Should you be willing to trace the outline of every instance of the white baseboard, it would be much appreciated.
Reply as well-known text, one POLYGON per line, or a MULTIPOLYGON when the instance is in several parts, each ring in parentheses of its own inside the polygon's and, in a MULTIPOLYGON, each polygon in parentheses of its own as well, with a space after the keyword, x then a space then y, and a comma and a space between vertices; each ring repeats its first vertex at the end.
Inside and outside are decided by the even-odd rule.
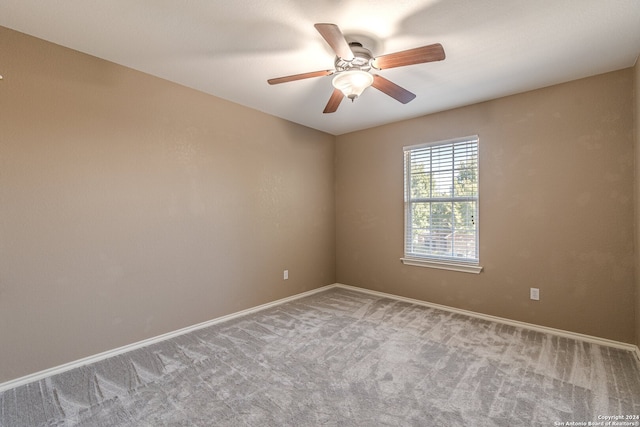
POLYGON ((206 327, 263 310, 337 287, 363 293, 397 300, 465 315, 472 317, 564 337, 592 343, 604 346, 613 347, 633 352, 640 362, 640 348, 634 345, 573 332, 523 322, 484 314, 419 300, 353 286, 336 283, 281 299, 207 321, 154 337, 54 367, 12 380, 0 384, 0 392, 4 391, 46 378, 79 367, 93 363, 165 340, 170 339, 206 327))
POLYGON ((66 371, 93 363, 127 352, 134 350, 165 340, 169 339, 206 327, 273 307, 291 301, 333 288, 336 284, 332 284, 271 302, 197 324, 117 348, 51 368, 47 369, 12 380, 0 384, 0 392, 43 379, 47 377, 62 373, 66 371))
POLYGON ((480 319, 523 328, 535 331, 596 344, 625 350, 634 353, 640 362, 640 348, 635 345, 574 332, 523 322, 466 310, 424 301, 371 290, 338 283, 330 287, 337 287, 354 291, 397 300, 410 303, 442 310, 480 319))

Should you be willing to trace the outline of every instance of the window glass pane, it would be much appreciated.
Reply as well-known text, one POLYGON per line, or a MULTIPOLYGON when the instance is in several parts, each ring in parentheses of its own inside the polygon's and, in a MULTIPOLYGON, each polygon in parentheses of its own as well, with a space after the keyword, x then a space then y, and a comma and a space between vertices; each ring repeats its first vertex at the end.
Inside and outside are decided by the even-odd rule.
POLYGON ((451 257, 457 258, 461 257, 464 258, 477 259, 476 249, 476 237, 477 233, 476 222, 476 212, 477 202, 454 202, 455 232, 451 257))
POLYGON ((470 231, 474 231, 476 228, 475 224, 476 224, 476 207, 477 203, 474 201, 466 201, 462 202, 453 202, 454 216, 454 222, 455 229, 467 232, 470 231))
POLYGON ((453 224, 452 221, 452 204, 449 202, 432 202, 430 212, 430 220, 432 231, 439 233, 451 233, 453 224))
POLYGON ((431 197, 431 176, 428 171, 423 170, 417 167, 413 167, 412 170, 414 171, 411 175, 411 198, 426 198, 431 197))
POLYGON ((456 172, 454 183, 455 187, 455 193, 457 197, 474 196, 477 194, 477 160, 465 160, 467 161, 462 161, 458 164, 458 168, 456 172))
POLYGON ((413 203, 411 207, 412 211, 412 219, 411 228, 416 229, 426 229, 430 227, 430 217, 429 213, 430 205, 429 203, 413 203))
POLYGON ((452 173, 451 169, 444 169, 440 168, 440 170, 434 172, 432 177, 433 183, 433 197, 444 198, 448 198, 452 196, 452 173))

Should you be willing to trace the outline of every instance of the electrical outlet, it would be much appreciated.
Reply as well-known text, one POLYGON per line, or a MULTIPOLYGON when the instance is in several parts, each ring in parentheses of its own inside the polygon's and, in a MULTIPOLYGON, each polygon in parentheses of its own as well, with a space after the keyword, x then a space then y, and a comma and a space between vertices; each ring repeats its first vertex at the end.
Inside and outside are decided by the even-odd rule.
POLYGON ((540 292, 538 288, 530 288, 530 299, 538 301, 540 298, 540 292))
POLYGON ((284 280, 288 280, 289 276, 288 270, 284 270, 283 274, 283 278, 284 280))

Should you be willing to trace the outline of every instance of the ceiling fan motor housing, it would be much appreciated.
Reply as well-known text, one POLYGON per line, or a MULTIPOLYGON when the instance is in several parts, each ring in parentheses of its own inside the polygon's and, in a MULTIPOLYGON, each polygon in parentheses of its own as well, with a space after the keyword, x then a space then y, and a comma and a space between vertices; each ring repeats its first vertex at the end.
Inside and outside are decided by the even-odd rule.
POLYGON ((350 42, 349 45, 354 56, 354 60, 348 61, 339 57, 336 57, 335 62, 335 68, 337 72, 347 71, 357 69, 357 70, 368 71, 371 69, 371 62, 373 58, 371 51, 363 47, 361 43, 357 42, 350 42))

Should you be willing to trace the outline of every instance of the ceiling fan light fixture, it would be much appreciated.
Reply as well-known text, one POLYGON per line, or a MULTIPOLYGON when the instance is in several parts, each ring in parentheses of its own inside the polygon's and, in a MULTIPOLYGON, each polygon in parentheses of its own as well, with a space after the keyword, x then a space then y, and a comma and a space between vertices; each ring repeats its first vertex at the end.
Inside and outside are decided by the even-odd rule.
POLYGON ((373 84, 374 79, 373 75, 368 72, 361 70, 349 70, 338 73, 333 79, 332 83, 334 87, 342 92, 345 96, 353 101, 356 98, 361 95, 364 90, 373 84))

